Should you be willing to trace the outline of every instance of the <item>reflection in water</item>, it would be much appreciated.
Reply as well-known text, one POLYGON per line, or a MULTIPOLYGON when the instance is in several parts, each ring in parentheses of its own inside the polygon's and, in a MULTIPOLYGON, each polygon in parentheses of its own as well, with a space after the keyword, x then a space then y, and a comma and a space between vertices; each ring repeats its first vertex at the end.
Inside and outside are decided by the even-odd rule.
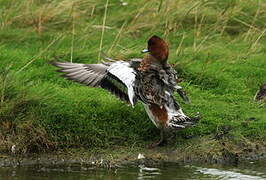
POLYGON ((233 179, 241 180, 266 179, 266 171, 265 160, 264 162, 248 163, 237 166, 222 166, 214 165, 209 167, 200 165, 201 166, 191 166, 169 165, 162 166, 158 168, 152 167, 147 167, 143 165, 136 167, 121 167, 117 169, 113 169, 109 170, 90 167, 73 166, 65 167, 40 167, 8 168, 0 168, 0 180, 11 180, 15 179, 24 180, 33 180, 37 179, 46 180, 70 180, 74 179, 76 180, 103 179, 107 179, 111 180, 116 179, 122 179, 133 180, 137 179, 142 180, 147 179, 158 180, 165 179, 169 180, 186 179, 212 179, 235 180, 233 179))
MULTIPOLYGON (((219 177, 223 179, 232 180, 262 180, 265 178, 261 177, 252 175, 246 175, 238 172, 223 170, 221 170, 213 168, 197 168, 197 171, 203 174, 212 175, 217 178, 219 178, 219 177)), ((260 173, 261 175, 263 174, 261 173, 260 173)))
POLYGON ((138 178, 139 180, 146 179, 151 179, 156 177, 156 176, 161 174, 160 171, 160 169, 158 168, 152 168, 146 167, 143 165, 139 165, 139 169, 138 178))

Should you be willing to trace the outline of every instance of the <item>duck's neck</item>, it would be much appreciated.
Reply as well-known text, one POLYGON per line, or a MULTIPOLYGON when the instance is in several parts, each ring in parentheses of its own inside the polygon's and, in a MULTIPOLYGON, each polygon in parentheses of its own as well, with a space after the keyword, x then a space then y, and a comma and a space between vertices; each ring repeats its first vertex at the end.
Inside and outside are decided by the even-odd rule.
POLYGON ((143 59, 140 64, 139 68, 137 69, 139 70, 143 72, 144 72, 150 69, 151 65, 165 66, 164 65, 166 64, 166 60, 165 62, 162 62, 158 60, 150 54, 147 54, 143 59))

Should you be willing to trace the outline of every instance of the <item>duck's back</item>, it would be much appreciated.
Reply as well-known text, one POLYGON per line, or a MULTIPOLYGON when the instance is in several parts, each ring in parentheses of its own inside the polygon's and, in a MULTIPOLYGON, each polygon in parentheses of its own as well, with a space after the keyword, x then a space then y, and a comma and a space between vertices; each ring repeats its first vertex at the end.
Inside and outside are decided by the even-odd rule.
POLYGON ((135 92, 139 99, 140 100, 145 103, 154 103, 160 105, 162 105, 168 102, 169 95, 172 95, 176 87, 176 74, 169 64, 153 63, 151 65, 150 63, 149 68, 143 70, 140 66, 137 70, 137 74, 134 87, 135 92))

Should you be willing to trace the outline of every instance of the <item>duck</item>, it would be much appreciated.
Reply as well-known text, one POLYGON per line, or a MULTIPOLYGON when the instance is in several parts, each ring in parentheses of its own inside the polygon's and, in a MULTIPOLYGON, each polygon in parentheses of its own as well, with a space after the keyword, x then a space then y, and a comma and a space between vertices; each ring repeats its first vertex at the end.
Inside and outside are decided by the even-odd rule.
POLYGON ((147 147, 151 148, 159 146, 166 142, 165 132, 172 131, 181 130, 195 125, 200 118, 198 113, 193 117, 189 117, 182 111, 181 107, 174 97, 174 93, 177 92, 185 102, 190 103, 190 101, 186 93, 181 86, 177 85, 178 81, 177 73, 171 65, 167 63, 169 52, 169 46, 161 37, 154 35, 148 39, 148 40, 146 49, 141 51, 145 54, 143 58, 135 58, 124 61, 125 60, 112 60, 109 57, 107 61, 96 64, 88 64, 53 61, 50 63, 57 67, 57 71, 61 72, 65 78, 82 84, 88 86, 102 88, 108 91, 123 101, 134 107, 138 101, 142 103, 146 112, 153 123, 160 131, 160 139, 147 147))
POLYGON ((266 83, 263 83, 260 87, 258 91, 257 91, 255 96, 254 99, 256 101, 266 101, 266 83))

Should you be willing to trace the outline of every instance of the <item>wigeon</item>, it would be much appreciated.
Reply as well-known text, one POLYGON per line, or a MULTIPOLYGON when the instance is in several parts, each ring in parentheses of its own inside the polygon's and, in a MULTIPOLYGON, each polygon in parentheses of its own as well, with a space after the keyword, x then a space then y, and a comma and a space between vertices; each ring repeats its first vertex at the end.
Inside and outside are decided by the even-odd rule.
POLYGON ((256 101, 266 101, 266 83, 265 83, 261 85, 259 90, 257 92, 254 99, 256 101))
POLYGON ((117 61, 105 62, 98 64, 83 64, 64 62, 52 62, 53 65, 59 67, 59 72, 63 72, 65 78, 93 87, 99 87, 107 90, 122 100, 130 104, 134 107, 138 100, 141 101, 149 117, 157 128, 159 128, 161 132, 161 137, 159 141, 150 145, 151 148, 162 144, 165 140, 165 132, 169 130, 179 130, 194 125, 200 117, 196 116, 192 118, 184 114, 180 106, 176 101, 173 95, 176 91, 185 101, 189 101, 185 93, 180 86, 177 85, 177 75, 175 71, 167 62, 169 50, 167 43, 158 36, 152 36, 148 41, 148 48, 141 52, 147 52, 143 59, 133 59, 126 61, 117 61))

